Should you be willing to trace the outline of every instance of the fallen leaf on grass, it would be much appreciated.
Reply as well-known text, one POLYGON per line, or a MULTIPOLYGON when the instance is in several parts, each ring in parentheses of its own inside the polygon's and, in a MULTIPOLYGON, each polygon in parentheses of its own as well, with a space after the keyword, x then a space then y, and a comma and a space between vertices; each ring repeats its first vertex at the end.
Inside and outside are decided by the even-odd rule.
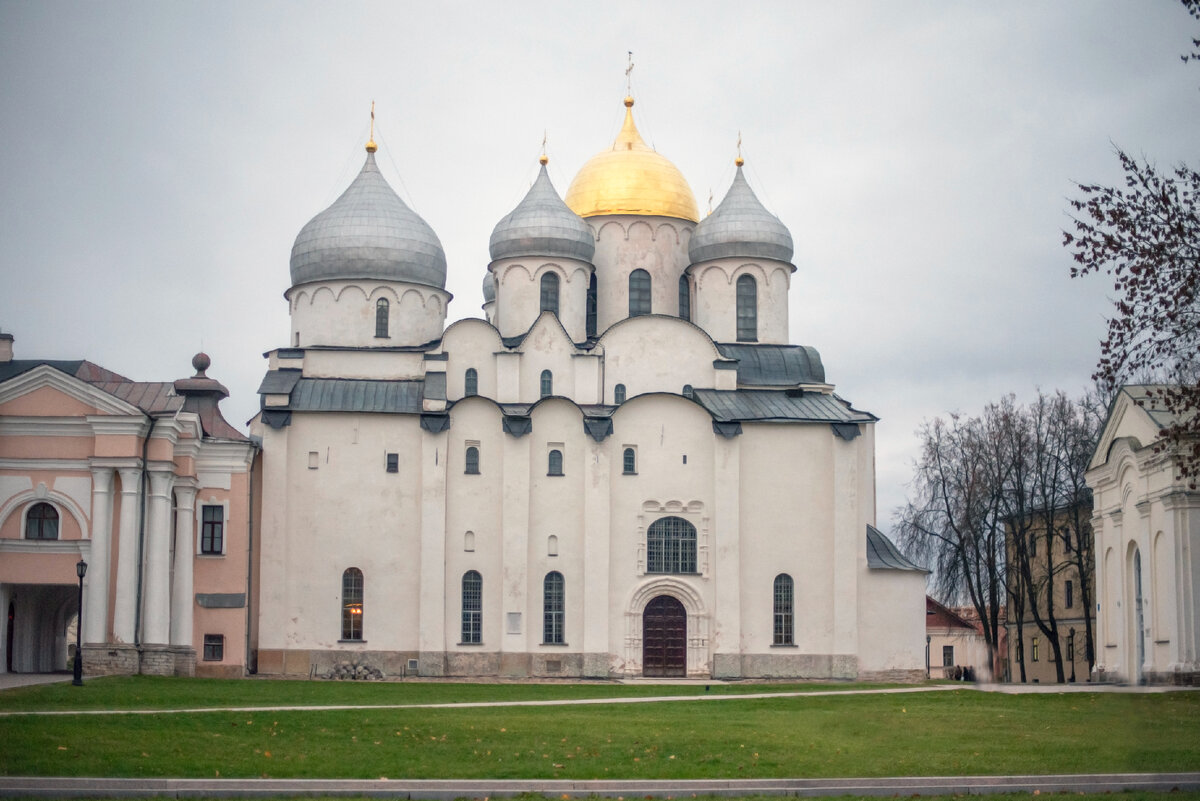
POLYGON ((68 750, 68 748, 63 746, 59 746, 58 745, 57 750, 64 751, 68 750))

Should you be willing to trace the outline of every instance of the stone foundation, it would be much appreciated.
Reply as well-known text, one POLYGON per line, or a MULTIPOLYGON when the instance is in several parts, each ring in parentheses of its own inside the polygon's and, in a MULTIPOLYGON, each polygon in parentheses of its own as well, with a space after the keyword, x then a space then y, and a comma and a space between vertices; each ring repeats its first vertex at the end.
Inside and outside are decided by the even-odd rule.
MULTIPOLYGON (((861 680, 858 670, 858 660, 855 655, 839 654, 818 654, 790 653, 781 648, 779 653, 755 654, 727 654, 714 656, 713 679, 740 678, 861 680)), ((920 672, 923 680, 923 668, 920 672)))
POLYGON ((84 644, 82 650, 84 676, 129 675, 138 674, 140 661, 138 650, 135 646, 122 644, 84 644))
POLYGON ((862 682, 883 683, 920 683, 926 680, 925 670, 921 668, 912 670, 898 669, 875 671, 864 671, 859 674, 857 680, 862 682))
MULTIPOLYGON (((195 651, 188 647, 161 645, 144 645, 140 647, 134 645, 110 643, 106 644, 86 644, 82 647, 84 676, 131 675, 194 676, 196 671, 195 651)), ((237 674, 241 675, 240 665, 237 674)))

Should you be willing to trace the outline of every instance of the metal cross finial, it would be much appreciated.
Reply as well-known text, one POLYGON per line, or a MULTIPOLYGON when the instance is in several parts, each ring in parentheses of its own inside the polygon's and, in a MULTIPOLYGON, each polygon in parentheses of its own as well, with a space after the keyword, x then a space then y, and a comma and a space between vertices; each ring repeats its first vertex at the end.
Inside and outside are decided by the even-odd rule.
POLYGON ((632 51, 627 51, 628 57, 628 64, 625 72, 627 79, 627 95, 631 95, 631 73, 634 67, 634 64, 632 60, 632 51))
POLYGON ((368 153, 375 153, 378 147, 374 141, 373 134, 375 115, 374 106, 375 108, 375 101, 372 101, 371 105, 370 120, 370 132, 368 142, 366 145, 366 149, 368 153))
POLYGON ((713 208, 713 193, 710 187, 708 199, 708 214, 711 215, 713 208))
POLYGON ((541 147, 541 154, 538 161, 543 165, 548 164, 548 158, 546 152, 547 138, 547 131, 544 129, 543 139, 541 147))
POLYGON ((737 146, 737 155, 740 159, 742 154, 741 155, 742 137, 740 130, 738 133, 737 146))

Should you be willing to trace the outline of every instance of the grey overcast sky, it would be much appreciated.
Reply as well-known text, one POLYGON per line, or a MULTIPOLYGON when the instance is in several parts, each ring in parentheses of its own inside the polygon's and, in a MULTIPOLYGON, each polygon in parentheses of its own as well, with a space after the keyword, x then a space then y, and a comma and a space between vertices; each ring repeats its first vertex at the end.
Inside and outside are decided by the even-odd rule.
POLYGON ((610 144, 622 121, 626 51, 634 51, 635 114, 644 137, 682 170, 703 209, 729 188, 739 130, 751 185, 794 234, 796 249, 791 301, 791 340, 817 347, 838 393, 881 418, 877 431, 878 519, 885 531, 905 495, 921 421, 956 410, 973 413, 1008 391, 1027 401, 1039 387, 1079 393, 1087 386, 1110 305, 1106 279, 1069 280, 1070 257, 1059 244, 1074 181, 1117 182, 1116 145, 1164 165, 1195 160, 1200 117, 1200 67, 1179 61, 1199 27, 1175 0, 979 2, 608 2, 604 3, 0 2, 0 330, 15 334, 17 358, 86 358, 137 380, 169 380, 190 374, 190 356, 204 348, 232 395, 222 409, 238 425, 255 414, 263 351, 286 344, 289 249, 303 224, 335 199, 361 166, 370 102, 376 100, 381 169, 397 191, 439 234, 449 261, 450 319, 479 315, 491 227, 519 201, 535 176, 543 133, 547 132, 551 175, 561 195, 584 160, 610 144))

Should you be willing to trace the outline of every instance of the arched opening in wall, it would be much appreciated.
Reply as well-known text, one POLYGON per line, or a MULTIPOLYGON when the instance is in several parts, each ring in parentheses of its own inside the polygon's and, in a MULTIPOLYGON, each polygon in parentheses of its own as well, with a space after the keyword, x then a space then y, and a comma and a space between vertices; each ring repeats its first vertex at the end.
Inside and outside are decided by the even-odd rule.
POLYGON ((57 510, 48 503, 40 502, 32 506, 27 513, 25 531, 26 539, 37 540, 57 540, 59 536, 59 516, 57 510))
POLYGON ((562 574, 556 571, 551 571, 545 576, 543 603, 544 609, 543 632, 543 644, 565 644, 565 603, 564 580, 562 574))
POLYGON ((614 388, 614 394, 613 399, 615 404, 619 405, 624 403, 626 400, 626 386, 622 383, 617 383, 614 388))
POLYGON ((389 314, 390 306, 389 301, 385 298, 378 298, 376 305, 375 332, 375 338, 388 338, 389 334, 389 314))
POLYGON ((70 585, 10 585, 10 599, 5 637, 5 669, 15 673, 46 673, 66 670, 70 665, 69 656, 73 656, 74 632, 72 622, 78 618, 78 587, 70 585))
POLYGON ((466 644, 478 644, 482 642, 481 633, 482 609, 482 581, 481 574, 473 570, 465 573, 462 580, 462 595, 461 599, 462 613, 462 620, 461 643, 466 644))
POLYGON ((736 293, 737 341, 757 342, 757 284, 755 278, 748 274, 743 274, 738 278, 736 286, 736 293))
POLYGON ((358 568, 352 567, 344 571, 342 579, 342 634, 341 639, 348 641, 363 640, 364 587, 363 574, 358 568))
POLYGON ((679 316, 682 320, 690 321, 691 317, 690 300, 690 284, 687 275, 681 275, 678 286, 678 294, 679 316))
POLYGON ((687 643, 687 615, 683 604, 673 596, 661 595, 652 599, 643 610, 642 643, 642 659, 643 675, 647 677, 686 677, 687 643))
POLYGON ((643 269, 637 269, 630 273, 628 281, 628 305, 630 317, 651 314, 651 275, 643 269))
POLYGON ((475 551, 475 539, 476 541, 475 533, 471 531, 466 531, 464 535, 464 552, 471 552, 475 551))
POLYGON ((685 519, 669 515, 653 522, 647 531, 647 573, 697 573, 697 533, 695 527, 685 519))
POLYGON ((1131 651, 1135 661, 1130 674, 1136 684, 1144 683, 1143 668, 1145 661, 1145 626, 1143 596, 1142 563, 1139 548, 1135 547, 1132 556, 1132 609, 1133 619, 1132 623, 1133 647, 1131 651))
POLYGON ((476 396, 478 393, 478 376, 475 368, 469 368, 465 371, 464 378, 464 396, 476 396))
POLYGON ((593 271, 589 281, 586 302, 586 336, 590 338, 597 336, 598 301, 597 300, 597 279, 593 271))
POLYGON ((563 476, 563 458, 562 451, 557 449, 551 449, 548 455, 548 476, 563 476))
POLYGON ((540 311, 549 311, 557 315, 559 312, 559 288, 560 284, 559 277, 556 273, 548 272, 543 274, 540 280, 540 311))
POLYGON ((553 376, 551 370, 542 370, 540 377, 540 397, 545 398, 553 395, 553 376))
POLYGON ((794 641, 794 586, 792 577, 787 574, 780 574, 775 578, 773 589, 774 609, 773 632, 773 645, 792 645, 794 641))

